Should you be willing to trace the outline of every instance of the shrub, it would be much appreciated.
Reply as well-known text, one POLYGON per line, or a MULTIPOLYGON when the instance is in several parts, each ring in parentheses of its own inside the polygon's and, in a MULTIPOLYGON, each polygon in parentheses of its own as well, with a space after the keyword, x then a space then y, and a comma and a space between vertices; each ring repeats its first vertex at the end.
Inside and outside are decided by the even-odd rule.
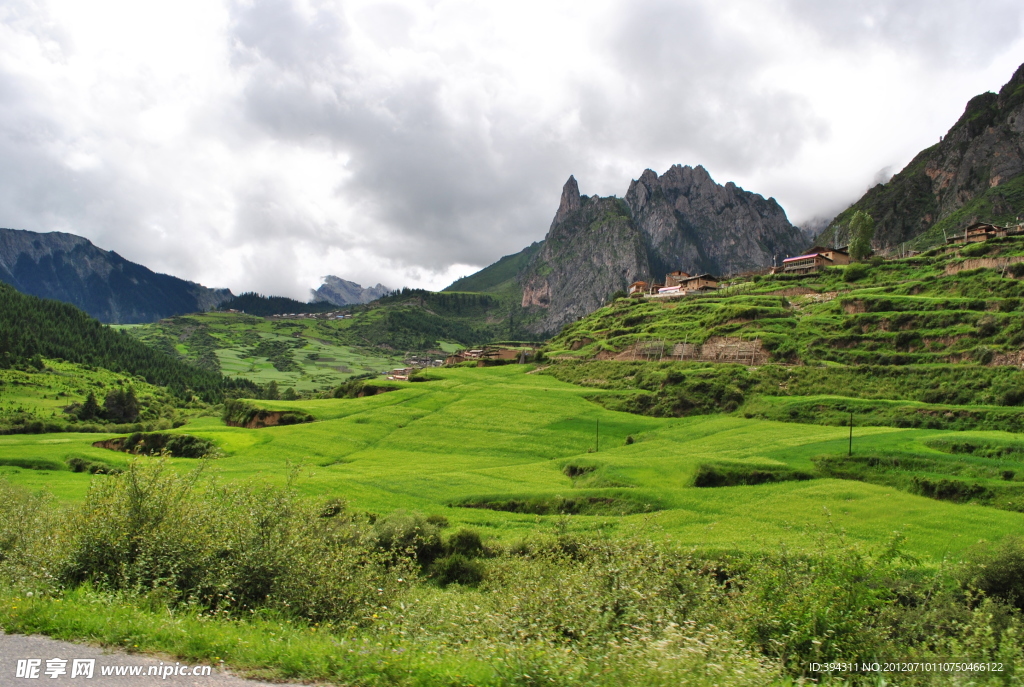
POLYGON ((97 483, 82 506, 71 512, 67 526, 54 535, 52 570, 58 583, 72 587, 87 581, 102 589, 141 595, 157 590, 170 604, 191 603, 225 614, 270 607, 315 620, 357 622, 392 598, 401 587, 400 578, 410 570, 410 564, 381 554, 363 522, 354 517, 322 517, 325 505, 299 503, 290 491, 214 486, 197 493, 200 470, 181 476, 165 470, 162 463, 143 466, 134 460, 123 474, 97 483))
POLYGON ((961 574, 961 579, 964 585, 982 592, 986 595, 999 599, 1019 609, 1024 611, 1024 541, 1018 537, 1010 537, 996 547, 977 547, 969 558, 961 574))
POLYGON ((446 516, 439 514, 432 514, 425 519, 427 523, 441 529, 447 528, 449 525, 449 521, 446 516))
POLYGON ((437 560, 430 566, 430 575, 442 586, 447 586, 451 584, 458 584, 466 586, 473 586, 479 584, 484 578, 484 567, 479 561, 473 560, 459 553, 454 553, 437 560))
POLYGON ((411 555, 424 569, 443 553, 443 546, 436 526, 429 523, 420 515, 398 510, 378 520, 373 527, 373 536, 377 547, 391 556, 394 561, 411 555))
POLYGON ((844 281, 851 283, 858 281, 866 277, 869 272, 868 266, 862 263, 855 263, 846 267, 844 274, 844 281))
POLYGON ((482 539, 477 531, 466 528, 462 528, 451 535, 446 544, 445 549, 449 555, 453 555, 458 554, 470 558, 481 555, 483 548, 482 539))

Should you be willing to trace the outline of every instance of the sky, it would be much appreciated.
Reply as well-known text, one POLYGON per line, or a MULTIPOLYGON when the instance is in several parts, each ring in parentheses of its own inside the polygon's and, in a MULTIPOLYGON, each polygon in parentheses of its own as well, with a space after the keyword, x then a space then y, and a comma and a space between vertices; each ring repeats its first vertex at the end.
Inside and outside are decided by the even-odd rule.
POLYGON ((715 180, 776 198, 796 225, 830 218, 944 135, 973 95, 1001 87, 1024 59, 1024 4, 1017 0, 589 0, 585 2, 448 0, 370 2, 363 0, 1 0, 0 5, 0 227, 75 233, 152 269, 213 286, 305 299, 327 273, 360 283, 437 289, 545 236, 567 176, 575 175, 583 194, 620 195, 647 167, 661 174, 673 164, 703 165, 715 180))

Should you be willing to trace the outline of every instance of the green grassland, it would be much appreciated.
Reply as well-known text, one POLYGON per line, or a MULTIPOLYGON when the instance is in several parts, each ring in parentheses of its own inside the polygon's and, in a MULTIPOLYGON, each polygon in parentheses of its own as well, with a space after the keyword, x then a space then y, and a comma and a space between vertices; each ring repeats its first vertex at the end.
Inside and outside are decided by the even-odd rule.
POLYGON ((264 386, 274 380, 281 389, 291 387, 300 392, 328 389, 355 375, 385 371, 401 363, 401 357, 395 351, 358 343, 358 338, 348 335, 353 321, 316 319, 286 320, 253 317, 244 314, 212 312, 172 318, 152 324, 131 327, 128 331, 144 343, 230 377, 247 379, 264 386))
MULTIPOLYGON (((409 382, 367 382, 357 398, 359 380, 333 391, 347 377, 392 366, 405 352, 439 350, 513 334, 515 325, 502 294, 404 293, 344 320, 272 320, 222 312, 184 317, 129 330, 147 344, 234 376, 313 393, 293 401, 260 400, 175 408, 184 425, 166 430, 213 443, 217 452, 207 459, 128 455, 92 445, 131 432, 0 435, 0 515, 14 513, 27 524, 0 523, 0 620, 6 627, 156 650, 261 671, 264 676, 369 685, 788 684, 808 674, 810 659, 961 656, 1005 660, 1015 674, 974 677, 977 683, 1007 684, 1024 672, 1024 548, 1017 539, 1024 525, 1024 312, 1024 269, 1000 259, 1024 257, 1024 241, 1012 240, 800 277, 764 277, 739 282, 715 295, 664 301, 622 299, 569 326, 546 347, 544 364, 426 369, 409 382), (673 343, 704 343, 715 335, 763 342, 770 362, 756 366, 667 360, 673 343), (225 424, 250 407, 315 421, 250 430, 225 424), (637 342, 661 344, 661 353, 639 361, 622 354, 637 342), (102 627, 90 620, 97 603, 109 609, 102 627)), ((92 387, 70 380, 94 373, 108 386, 132 381, 46 361, 48 370, 7 370, 0 402, 54 415, 92 387)), ((929 684, 928 677, 906 676, 900 684, 929 684)))
MULTIPOLYGON (((419 382, 388 382, 389 392, 357 398, 251 401, 266 410, 315 416, 315 422, 250 430, 231 426, 208 414, 172 431, 216 443, 218 456, 207 460, 126 455, 92 445, 115 434, 0 435, 0 621, 7 630, 162 652, 195 662, 225 662, 254 676, 361 685, 793 685, 803 676, 847 685, 808 670, 809 660, 964 657, 1004 663, 1008 672, 974 677, 974 684, 1006 684, 1024 669, 1018 589, 1020 550, 1013 543, 1024 525, 1024 440, 1012 432, 869 426, 855 428, 850 456, 849 428, 746 417, 752 403, 824 402, 812 395, 756 396, 732 413, 662 417, 615 411, 608 400, 650 393, 630 386, 637 376, 655 381, 681 364, 599 363, 430 369, 419 382), (588 365, 602 365, 603 383, 572 384, 549 372, 589 375, 588 365), (71 471, 75 460, 126 472, 116 475, 71 471)), ((794 392, 812 392, 822 380, 798 375, 787 382, 794 392)), ((737 366, 695 366, 689 373, 731 376, 737 366)), ((931 684, 931 676, 910 676, 898 684, 931 684)))
POLYGON ((186 401, 170 394, 166 388, 152 385, 130 375, 64 361, 39 358, 39 368, 32 365, 0 370, 0 433, 32 433, 74 431, 119 431, 127 428, 113 426, 102 418, 80 421, 73 412, 91 392, 101 405, 110 391, 131 388, 138 399, 139 416, 133 427, 153 429, 167 429, 208 408, 206 404, 196 399, 186 401))
MULTIPOLYGON (((586 400, 589 390, 525 371, 528 366, 433 371, 433 381, 401 384, 398 391, 358 399, 258 402, 266 408, 314 414, 318 423, 251 430, 227 427, 215 418, 200 418, 177 430, 215 442, 224 454, 209 465, 221 480, 284 483, 291 478, 302 495, 345 498, 353 508, 382 514, 401 509, 444 515, 454 523, 474 526, 495 540, 511 540, 555 527, 568 512, 574 529, 611 534, 644 530, 677 543, 715 549, 758 550, 784 543, 810 548, 825 528, 838 526, 860 541, 875 542, 901 530, 916 553, 935 560, 983 540, 998 540, 1024 526, 1024 515, 973 503, 959 504, 912 494, 901 480, 792 478, 792 473, 818 474, 822 457, 846 455, 846 428, 772 422, 727 415, 663 419, 610 411, 586 400), (756 472, 771 483, 702 488, 693 486, 699 472, 756 472), (598 421, 600 448, 594 450, 598 421)), ((1004 480, 1001 473, 1018 467, 1019 453, 989 457, 944 452, 934 446, 951 442, 1018 446, 1014 435, 1004 432, 957 433, 875 427, 856 429, 855 455, 920 457, 931 461, 919 475, 964 475, 964 460, 979 468, 970 477, 994 488, 1016 489, 1017 479, 1004 480)), ((46 488, 65 500, 81 499, 90 481, 110 478, 58 469, 70 456, 81 454, 97 460, 121 459, 124 455, 91 447, 96 435, 0 437, 0 452, 10 459, 2 474, 13 483, 46 488)), ((193 459, 168 459, 182 470, 197 465, 193 459)))

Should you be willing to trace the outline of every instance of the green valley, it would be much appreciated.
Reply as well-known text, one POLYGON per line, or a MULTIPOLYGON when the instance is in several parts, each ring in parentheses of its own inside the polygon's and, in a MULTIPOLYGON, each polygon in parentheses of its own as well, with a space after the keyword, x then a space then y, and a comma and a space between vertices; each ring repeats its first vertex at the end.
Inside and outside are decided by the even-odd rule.
MULTIPOLYGON (((655 525, 676 543, 755 551, 783 540, 796 548, 812 548, 826 524, 822 508, 829 508, 833 521, 855 538, 869 543, 888 532, 902 530, 916 554, 936 560, 949 551, 949 535, 961 536, 953 551, 983 539, 996 540, 1024 525, 1024 516, 975 505, 960 506, 910 495, 894 487, 832 479, 816 473, 818 458, 845 453, 847 429, 789 424, 726 416, 660 419, 605 410, 587 400, 588 390, 543 375, 524 374, 530 366, 508 366, 490 369, 433 371, 429 382, 394 383, 397 391, 360 399, 258 402, 264 408, 313 414, 317 423, 251 430, 227 427, 213 417, 194 420, 177 431, 214 441, 224 454, 208 466, 224 480, 237 481, 260 475, 260 480, 283 485, 295 469, 298 491, 308 496, 345 498, 353 509, 384 513, 404 509, 445 516, 454 524, 478 527, 485 537, 508 541, 552 528, 564 512, 578 511, 570 528, 585 531, 626 532, 655 525), (779 483, 717 488, 694 487, 696 476, 708 466, 781 474, 779 483), (528 504, 518 511, 506 510, 511 500, 528 504), (786 478, 786 470, 804 473, 804 479, 786 478)), ((940 431, 857 428, 856 455, 918 455, 932 459, 931 471, 958 470, 965 458, 998 471, 1019 466, 1024 447, 1008 432, 949 433, 940 431), (1016 452, 990 459, 948 453, 932 446, 958 442, 1020 446, 1016 452)), ((78 453, 101 459, 111 452, 91 447, 97 436, 65 434, 58 443, 46 434, 0 437, 5 456, 38 457, 43 473, 30 467, 6 466, 5 478, 77 498, 90 480, 108 478, 52 469, 78 453)), ((168 459, 177 469, 192 470, 194 459, 168 459)), ((988 481, 1002 482, 997 471, 988 481)))

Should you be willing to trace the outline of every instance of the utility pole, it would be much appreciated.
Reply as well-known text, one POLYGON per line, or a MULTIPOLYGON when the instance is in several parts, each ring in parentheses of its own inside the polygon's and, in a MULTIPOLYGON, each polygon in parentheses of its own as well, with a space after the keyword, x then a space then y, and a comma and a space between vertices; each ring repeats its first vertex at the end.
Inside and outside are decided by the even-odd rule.
POLYGON ((852 452, 853 420, 853 413, 851 410, 850 414, 849 427, 849 442, 848 457, 852 457, 852 452))

